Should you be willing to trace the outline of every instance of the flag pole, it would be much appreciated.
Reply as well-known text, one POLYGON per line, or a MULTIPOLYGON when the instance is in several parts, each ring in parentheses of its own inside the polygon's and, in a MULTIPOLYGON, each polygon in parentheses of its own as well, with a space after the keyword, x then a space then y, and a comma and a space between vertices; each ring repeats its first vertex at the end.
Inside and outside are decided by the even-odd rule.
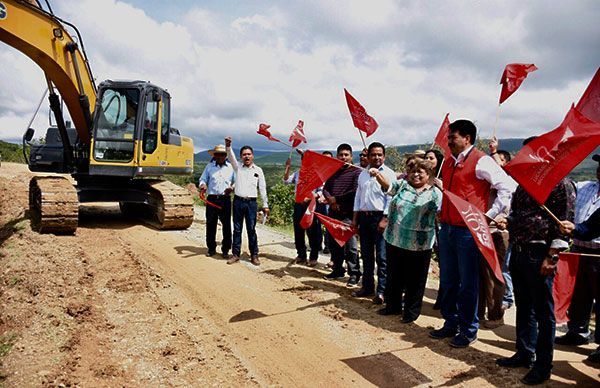
POLYGON ((493 132, 492 137, 496 137, 496 132, 499 119, 499 115, 500 109, 501 104, 499 103, 497 108, 495 122, 493 129, 493 132))
POLYGON ((358 127, 357 129, 360 135, 364 148, 367 148, 365 140, 361 130, 358 127))
POLYGON ((437 173, 436 176, 436 177, 438 180, 441 173, 444 161, 445 161, 445 157, 443 157, 437 173))
POLYGON ((561 225, 561 221, 544 205, 540 205, 541 208, 554 220, 557 224, 561 225))

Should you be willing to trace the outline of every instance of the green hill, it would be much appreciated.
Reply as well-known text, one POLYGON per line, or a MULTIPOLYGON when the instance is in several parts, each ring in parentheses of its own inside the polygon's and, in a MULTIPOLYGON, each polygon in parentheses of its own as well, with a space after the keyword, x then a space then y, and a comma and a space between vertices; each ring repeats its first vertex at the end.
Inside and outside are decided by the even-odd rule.
POLYGON ((22 150, 22 146, 16 144, 10 143, 0 140, 0 149, 1 161, 8 162, 23 163, 25 162, 23 156, 22 150))

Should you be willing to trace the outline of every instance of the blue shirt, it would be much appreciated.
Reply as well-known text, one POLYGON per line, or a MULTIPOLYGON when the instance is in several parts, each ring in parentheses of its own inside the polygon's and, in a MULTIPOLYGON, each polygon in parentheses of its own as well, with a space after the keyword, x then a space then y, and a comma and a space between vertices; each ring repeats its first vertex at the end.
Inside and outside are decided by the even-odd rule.
POLYGON ((211 161, 205 168, 199 180, 199 185, 203 184, 207 186, 207 195, 223 195, 226 189, 232 187, 235 181, 233 166, 226 160, 222 166, 218 166, 215 161, 211 161))
MULTIPOLYGON (((577 188, 575 207, 575 213, 574 224, 580 224, 589 219, 592 214, 600 207, 600 197, 598 192, 600 185, 599 181, 587 181, 583 182, 577 182, 576 186, 577 188)), ((590 241, 583 241, 576 238, 574 240, 574 245, 581 247, 593 249, 600 249, 600 238, 596 238, 590 241)))

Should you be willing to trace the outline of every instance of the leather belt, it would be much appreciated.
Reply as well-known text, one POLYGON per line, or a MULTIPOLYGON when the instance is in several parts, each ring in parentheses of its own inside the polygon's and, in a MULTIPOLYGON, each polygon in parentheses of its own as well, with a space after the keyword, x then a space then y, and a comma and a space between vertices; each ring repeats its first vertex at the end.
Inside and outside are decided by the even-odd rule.
POLYGON ((242 197, 235 195, 235 199, 242 201, 250 202, 255 201, 256 201, 256 197, 242 197))
POLYGON ((360 211, 360 213, 366 215, 366 216, 379 215, 383 215, 383 211, 360 211))
POLYGON ((231 198, 230 197, 229 195, 208 195, 207 198, 209 200, 213 199, 214 200, 219 200, 231 198))

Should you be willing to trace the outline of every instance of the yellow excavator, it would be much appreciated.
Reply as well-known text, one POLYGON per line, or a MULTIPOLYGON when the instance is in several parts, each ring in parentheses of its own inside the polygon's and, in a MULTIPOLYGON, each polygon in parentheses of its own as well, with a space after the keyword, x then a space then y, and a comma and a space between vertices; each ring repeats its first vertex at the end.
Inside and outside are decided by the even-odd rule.
POLYGON ((186 229, 193 222, 193 198, 186 190, 159 177, 165 175, 190 175, 193 171, 193 142, 170 126, 171 110, 171 97, 165 89, 146 81, 107 80, 96 86, 85 52, 83 41, 76 27, 54 15, 48 3, 46 11, 38 1, 0 0, 0 40, 28 56, 44 71, 48 89, 50 107, 57 126, 48 130, 45 143, 41 145, 30 145, 34 132, 30 127, 23 137, 23 143, 31 146, 28 161, 31 171, 70 174, 77 184, 62 176, 35 176, 30 182, 29 202, 32 225, 41 233, 73 234, 78 226, 79 203, 100 202, 118 202, 123 213, 145 218, 160 229, 186 229), (65 121, 62 109, 64 103, 75 126, 65 121), (65 25, 78 36, 76 40, 70 35, 65 25))

